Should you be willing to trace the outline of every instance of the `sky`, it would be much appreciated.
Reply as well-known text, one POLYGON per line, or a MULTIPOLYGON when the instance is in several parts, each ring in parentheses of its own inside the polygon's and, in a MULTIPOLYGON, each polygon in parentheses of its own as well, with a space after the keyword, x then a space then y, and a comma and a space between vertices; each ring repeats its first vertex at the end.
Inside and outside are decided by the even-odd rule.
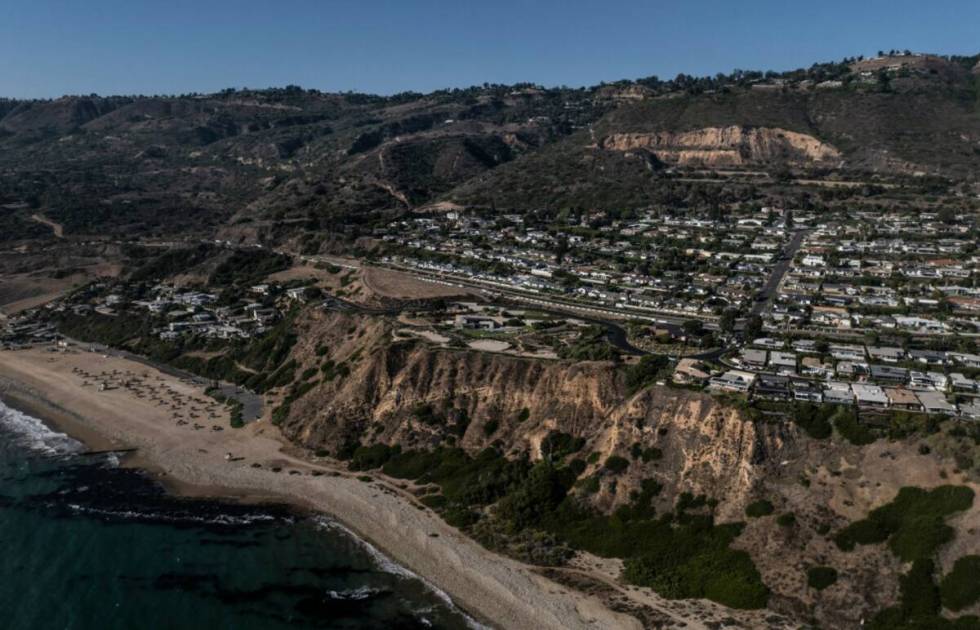
POLYGON ((172 94, 215 91, 230 87, 258 88, 294 84, 326 91, 355 91, 386 94, 493 83, 531 82, 551 86, 581 86, 627 78, 725 73, 734 69, 785 70, 894 48, 942 54, 980 53, 980 0, 820 0, 805 2, 790 0, 604 0, 350 0, 0 0, 0 97, 47 98, 70 94, 172 94))

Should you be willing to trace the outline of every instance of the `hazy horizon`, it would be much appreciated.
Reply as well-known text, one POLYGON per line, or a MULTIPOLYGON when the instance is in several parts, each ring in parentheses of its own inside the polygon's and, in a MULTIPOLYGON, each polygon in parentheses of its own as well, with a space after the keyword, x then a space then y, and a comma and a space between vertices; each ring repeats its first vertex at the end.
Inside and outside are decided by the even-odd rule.
POLYGON ((783 71, 853 56, 874 56, 878 50, 907 49, 917 52, 970 55, 978 51, 975 25, 980 22, 980 4, 957 0, 928 6, 910 2, 868 2, 859 7, 836 0, 813 7, 798 7, 767 0, 736 6, 711 0, 694 6, 616 1, 603 3, 510 0, 490 6, 467 7, 428 0, 409 2, 377 1, 368 3, 295 1, 278 4, 273 14, 265 3, 217 1, 203 8, 185 0, 164 5, 102 0, 82 5, 49 0, 11 7, 0 29, 0 51, 8 70, 0 76, 0 96, 11 98, 55 98, 70 94, 152 94, 213 93, 229 87, 262 89, 293 84, 328 92, 350 91, 386 95, 406 91, 427 92, 490 83, 581 87, 654 75, 666 80, 680 73, 697 76, 731 72, 734 68, 783 71))

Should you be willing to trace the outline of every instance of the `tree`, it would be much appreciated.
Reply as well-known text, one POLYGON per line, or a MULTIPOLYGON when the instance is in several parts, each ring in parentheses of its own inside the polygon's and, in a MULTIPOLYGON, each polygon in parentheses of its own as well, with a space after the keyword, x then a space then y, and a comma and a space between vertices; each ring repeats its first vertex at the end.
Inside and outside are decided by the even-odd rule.
POLYGON ((688 337, 701 337, 704 331, 704 326, 702 320, 692 319, 683 322, 682 327, 683 330, 688 337))
POLYGON ((722 313, 719 320, 719 326, 722 331, 730 334, 734 329, 737 316, 737 310, 729 308, 722 313))
POLYGON ((760 337, 763 333, 763 322, 761 317, 757 315, 752 315, 746 323, 744 331, 745 338, 751 340, 760 337))

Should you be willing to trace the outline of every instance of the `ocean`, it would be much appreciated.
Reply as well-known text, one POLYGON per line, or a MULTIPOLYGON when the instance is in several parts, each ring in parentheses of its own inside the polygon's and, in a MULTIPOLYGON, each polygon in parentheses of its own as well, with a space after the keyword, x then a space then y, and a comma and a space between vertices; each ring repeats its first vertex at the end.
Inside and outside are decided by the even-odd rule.
POLYGON ((478 625, 453 606, 447 597, 328 518, 301 514, 284 506, 252 506, 171 497, 146 474, 119 466, 115 455, 84 455, 82 444, 49 429, 41 421, 0 404, 0 627, 10 630, 208 629, 360 628, 466 628, 478 625))

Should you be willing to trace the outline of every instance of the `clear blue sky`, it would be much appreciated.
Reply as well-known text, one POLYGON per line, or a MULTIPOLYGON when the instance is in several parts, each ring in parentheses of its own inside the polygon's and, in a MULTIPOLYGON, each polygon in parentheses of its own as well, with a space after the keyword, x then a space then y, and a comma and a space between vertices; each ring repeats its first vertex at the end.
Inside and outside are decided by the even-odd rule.
POLYGON ((105 94, 208 92, 227 87, 269 87, 292 83, 331 91, 350 90, 381 93, 520 81, 575 86, 655 74, 666 79, 680 72, 698 75, 742 69, 791 69, 812 63, 894 48, 950 54, 980 53, 980 0, 809 0, 679 0, 667 1, 505 0, 4 0, 0 14, 0 97, 45 97, 94 92, 105 94))

